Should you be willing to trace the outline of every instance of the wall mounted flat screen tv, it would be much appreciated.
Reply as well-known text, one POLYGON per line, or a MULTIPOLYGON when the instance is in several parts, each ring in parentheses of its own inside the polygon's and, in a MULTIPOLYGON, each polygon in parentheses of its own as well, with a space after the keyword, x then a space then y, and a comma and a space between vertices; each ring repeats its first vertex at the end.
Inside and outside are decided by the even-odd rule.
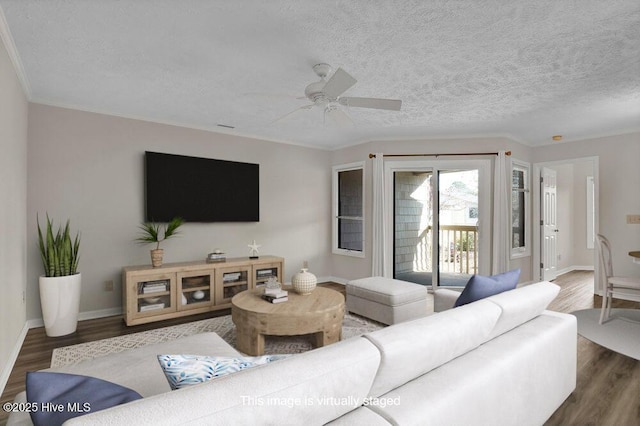
POLYGON ((167 222, 178 215, 188 222, 259 222, 259 165, 255 164, 161 153, 146 151, 145 156, 145 216, 147 221, 167 222))

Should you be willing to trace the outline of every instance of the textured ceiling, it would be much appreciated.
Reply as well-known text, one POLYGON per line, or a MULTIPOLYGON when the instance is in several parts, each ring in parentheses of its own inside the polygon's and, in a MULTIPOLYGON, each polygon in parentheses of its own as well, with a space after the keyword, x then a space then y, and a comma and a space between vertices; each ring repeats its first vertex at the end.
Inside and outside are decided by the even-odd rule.
POLYGON ((395 0, 293 1, 129 0, 0 0, 29 88, 30 101, 325 148, 341 147, 371 140, 490 135, 503 135, 533 146, 549 143, 552 135, 563 134, 566 141, 640 130, 640 0, 468 0, 446 1, 395 0), (304 109, 277 120, 310 101, 301 98, 307 85, 318 80, 311 67, 321 61, 346 70, 359 81, 344 95, 401 99, 403 103, 401 112, 345 108, 355 125, 339 126, 324 120, 321 108, 304 109), (232 131, 217 124, 234 126, 232 131))

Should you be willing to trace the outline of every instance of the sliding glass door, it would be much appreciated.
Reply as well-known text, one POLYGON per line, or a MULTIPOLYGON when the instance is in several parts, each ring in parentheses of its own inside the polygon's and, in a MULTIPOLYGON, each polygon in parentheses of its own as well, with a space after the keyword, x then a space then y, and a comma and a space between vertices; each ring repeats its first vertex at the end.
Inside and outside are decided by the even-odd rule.
POLYGON ((390 263, 394 278, 426 285, 457 287, 464 286, 472 274, 488 271, 489 259, 489 244, 488 231, 489 221, 488 200, 490 181, 487 171, 490 164, 484 160, 451 162, 443 161, 399 161, 386 163, 387 189, 388 211, 392 211, 388 224, 393 236, 390 263))
POLYGON ((433 267, 433 188, 434 180, 432 171, 428 169, 423 170, 403 171, 397 171, 393 173, 394 186, 393 197, 394 202, 393 213, 393 272, 396 279, 430 285, 432 281, 433 267))
POLYGON ((439 218, 438 233, 438 242, 440 249, 438 267, 439 276, 438 285, 443 286, 464 286, 470 277, 478 271, 480 256, 478 249, 479 229, 479 202, 478 169, 470 169, 466 170, 441 170, 439 174, 438 197, 439 218))

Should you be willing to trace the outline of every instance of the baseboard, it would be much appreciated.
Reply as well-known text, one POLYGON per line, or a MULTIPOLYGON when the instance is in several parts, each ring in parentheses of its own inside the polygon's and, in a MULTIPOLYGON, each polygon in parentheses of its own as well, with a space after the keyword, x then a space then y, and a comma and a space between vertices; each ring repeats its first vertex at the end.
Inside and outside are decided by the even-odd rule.
POLYGON ((339 284, 346 285, 346 283, 351 280, 338 277, 330 276, 326 276, 328 277, 319 277, 318 280, 319 283, 326 282, 334 282, 339 284))
MULTIPOLYGON (((82 321, 86 320, 95 319, 113 316, 122 315, 123 313, 123 309, 118 307, 119 308, 112 308, 92 311, 80 312, 78 317, 78 321, 82 321)), ((38 318, 36 319, 32 319, 27 321, 28 329, 44 327, 44 322, 42 318, 38 318)))
POLYGON ((593 265, 573 265, 568 267, 567 267, 557 271, 556 274, 558 275, 562 275, 571 272, 575 270, 581 270, 594 271, 594 268, 595 269, 593 265))
POLYGON ((124 310, 120 307, 116 308, 111 308, 93 311, 83 312, 79 313, 79 321, 108 317, 113 316, 122 315, 124 310))
POLYGON ((7 362, 7 363, 0 376, 0 395, 2 395, 6 386, 20 351, 22 347, 27 334, 29 329, 28 324, 29 323, 25 323, 22 330, 12 351, 7 362))
POLYGON ((581 270, 594 271, 595 269, 596 268, 592 265, 575 265, 571 268, 573 268, 573 270, 581 270))

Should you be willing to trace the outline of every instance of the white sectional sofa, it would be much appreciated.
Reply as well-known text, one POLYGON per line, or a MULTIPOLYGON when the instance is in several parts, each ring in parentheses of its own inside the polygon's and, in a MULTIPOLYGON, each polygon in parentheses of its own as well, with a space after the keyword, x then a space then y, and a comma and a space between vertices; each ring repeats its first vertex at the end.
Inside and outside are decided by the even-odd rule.
MULTIPOLYGON (((149 386, 144 387, 143 399, 73 419, 64 424, 128 425, 133 424, 173 425, 182 424, 223 425, 362 425, 542 425, 575 389, 577 332, 575 316, 545 310, 560 288, 552 283, 540 282, 434 315, 390 326, 368 334, 176 391, 156 390, 157 394, 149 396, 149 386)), ((68 367, 62 371, 88 374, 92 361, 100 371, 100 377, 140 391, 145 374, 156 374, 155 381, 164 378, 155 358, 155 353, 170 353, 166 347, 139 350, 157 370, 141 370, 137 381, 114 373, 111 377, 104 369, 110 362, 114 370, 119 369, 118 358, 110 356, 83 363, 81 367, 68 367)), ((222 355, 234 352, 220 339, 214 339, 222 355)), ((207 347, 204 354, 219 351, 214 347, 207 347)), ((193 352, 193 348, 183 344, 182 350, 193 352)))

